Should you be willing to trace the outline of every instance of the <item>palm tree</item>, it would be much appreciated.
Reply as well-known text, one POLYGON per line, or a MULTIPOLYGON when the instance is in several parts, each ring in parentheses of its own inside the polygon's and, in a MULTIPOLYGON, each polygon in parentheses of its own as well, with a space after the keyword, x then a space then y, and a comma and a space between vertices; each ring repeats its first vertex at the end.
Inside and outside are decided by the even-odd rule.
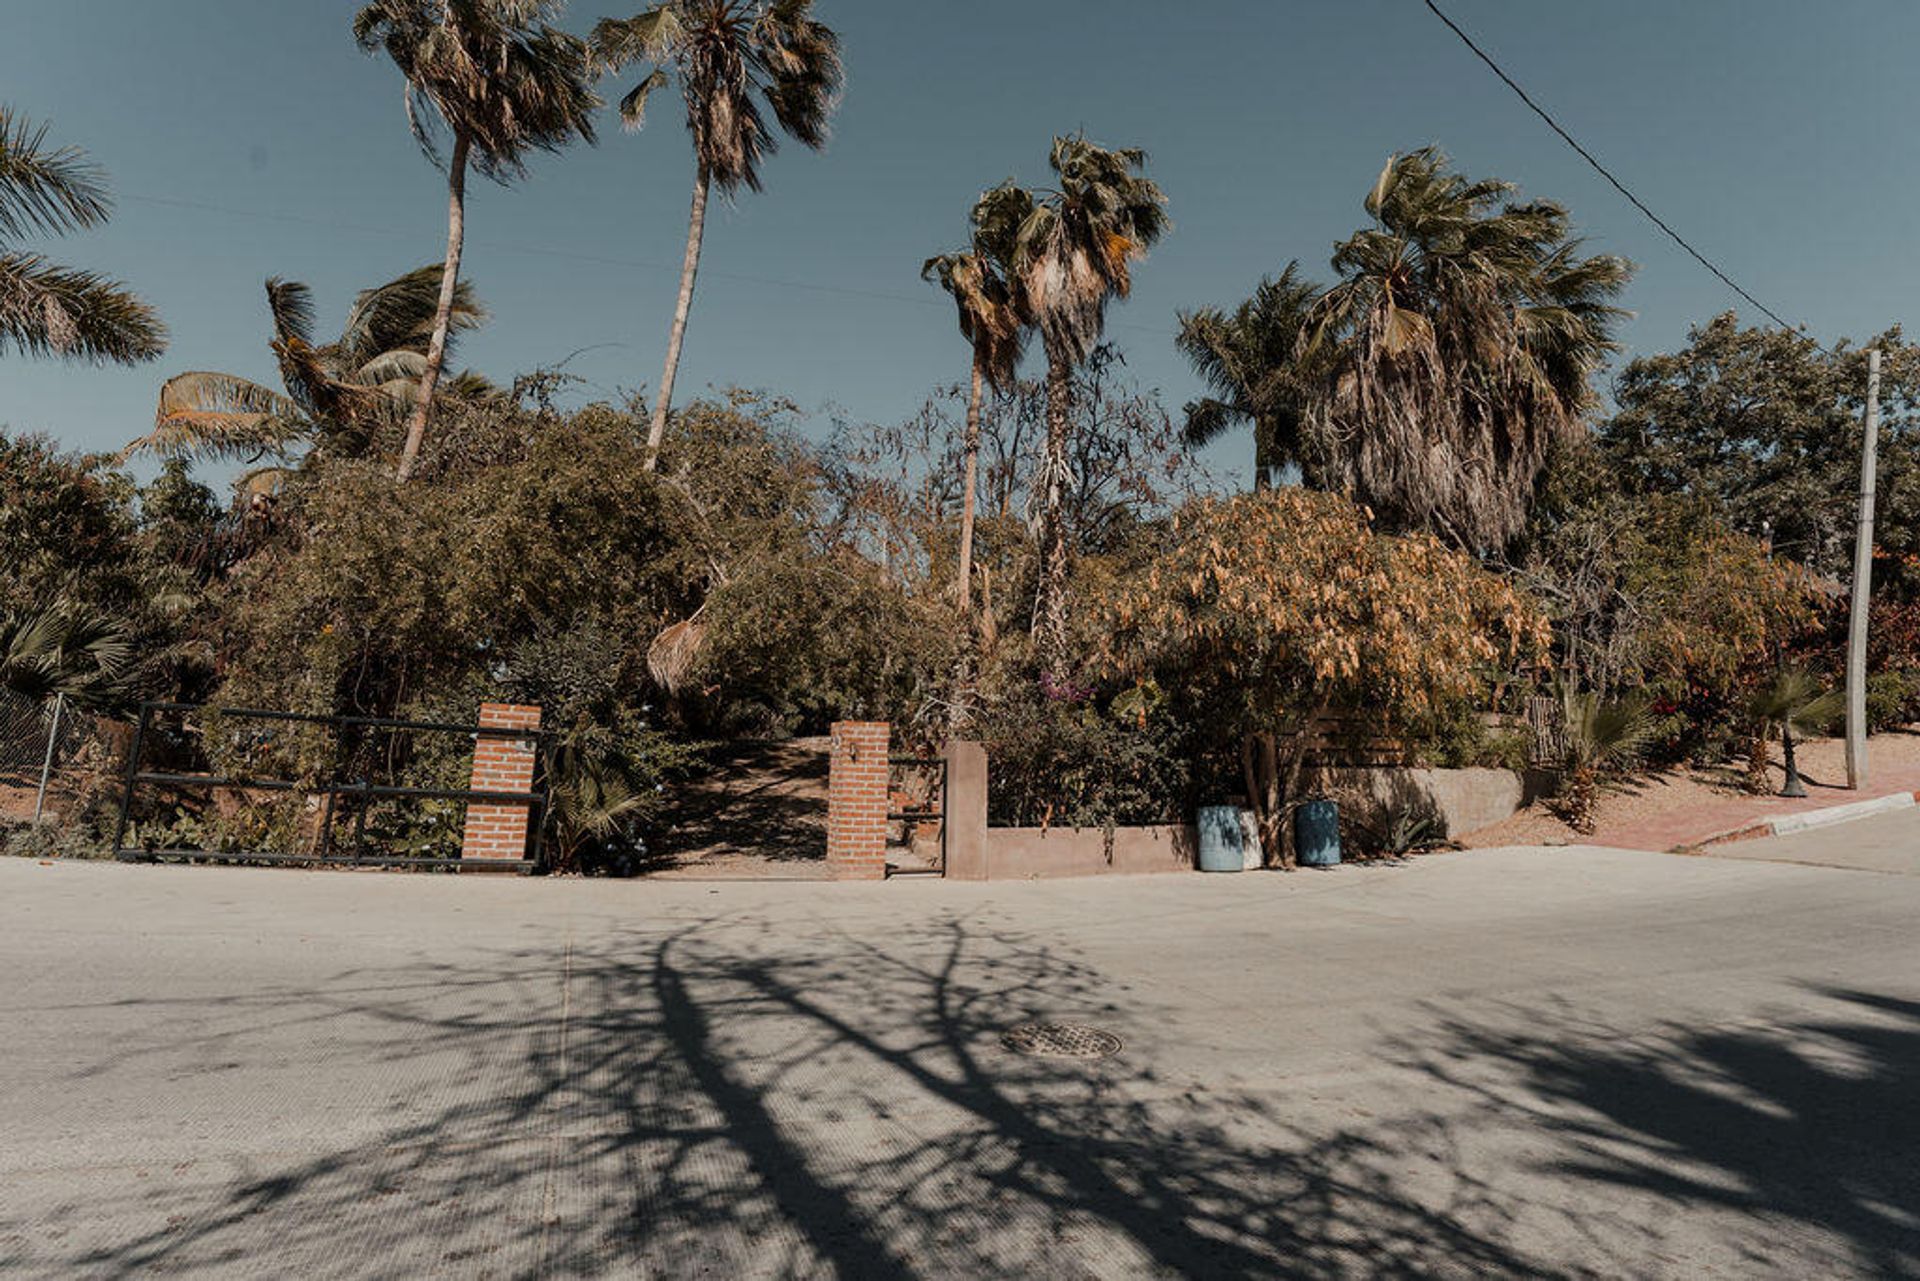
POLYGON ((1130 293, 1130 264, 1161 237, 1168 225, 1163 191, 1140 173, 1147 158, 1141 149, 1105 149, 1078 135, 1054 138, 1048 161, 1058 177, 1059 188, 1036 195, 1006 184, 985 194, 976 214, 976 224, 995 237, 1012 227, 1013 268, 1024 307, 1040 331, 1047 359, 1047 441, 1041 509, 1041 566, 1034 624, 1051 675, 1063 677, 1067 636, 1066 596, 1068 547, 1063 508, 1071 474, 1069 439, 1073 371, 1101 339, 1108 300, 1130 293))
POLYGON ((1780 796, 1801 797, 1807 794, 1797 768, 1794 736, 1803 738, 1829 730, 1844 711, 1844 695, 1838 690, 1824 690, 1813 674, 1801 669, 1787 669, 1776 674, 1772 681, 1755 692, 1749 700, 1748 712, 1758 726, 1761 743, 1777 728, 1783 751, 1784 779, 1780 796))
MULTIPOLYGON (((379 428, 398 423, 417 399, 437 318, 442 265, 429 264, 357 295, 337 341, 316 344, 311 293, 306 284, 269 277, 265 287, 273 333, 269 345, 279 364, 284 393, 226 372, 192 371, 173 376, 162 386, 153 431, 129 444, 120 457, 147 450, 171 458, 233 458, 286 453, 297 444, 317 445, 343 454, 361 454, 374 443, 379 428)), ((443 355, 451 353, 454 333, 476 327, 487 317, 467 281, 458 281, 449 313, 443 355)), ((469 386, 474 377, 463 374, 455 383, 469 386)))
POLYGON ((453 146, 446 166, 449 186, 448 243, 442 266, 435 317, 395 478, 404 482, 416 467, 442 366, 455 303, 464 231, 465 176, 469 163, 483 175, 504 183, 524 175, 526 155, 533 150, 556 151, 577 137, 593 141, 592 112, 599 102, 588 84, 586 44, 544 22, 560 8, 556 0, 373 0, 358 11, 351 26, 356 42, 369 53, 384 51, 405 76, 407 116, 414 135, 430 159, 439 162, 433 131, 434 115, 451 136, 453 146))
POLYGON ((1214 394, 1187 404, 1183 438, 1190 447, 1203 447, 1243 421, 1252 424, 1255 444, 1254 487, 1266 488, 1281 468, 1300 459, 1300 436, 1309 381, 1301 370, 1301 338, 1310 312, 1322 292, 1320 286, 1299 274, 1298 262, 1289 262, 1278 278, 1263 278, 1252 296, 1228 313, 1212 306, 1180 314, 1176 345, 1214 394))
POLYGON ((1631 276, 1632 264, 1611 255, 1581 257, 1564 207, 1547 201, 1512 203, 1513 185, 1496 180, 1470 181, 1450 171, 1443 153, 1429 148, 1390 159, 1364 202, 1375 223, 1338 245, 1331 263, 1341 279, 1315 307, 1302 350, 1326 358, 1325 375, 1307 413, 1308 446, 1326 483, 1350 491, 1392 527, 1430 530, 1473 552, 1499 549, 1518 533, 1547 452, 1593 401, 1588 378, 1614 346, 1610 331, 1622 312, 1609 304, 1631 276))
POLYGON ((0 687, 40 704, 61 697, 80 706, 108 706, 125 694, 124 679, 133 657, 132 643, 122 622, 107 615, 93 613, 62 600, 20 611, 0 611, 0 687))
POLYGON ((670 70, 679 77, 697 164, 683 267, 663 372, 649 428, 646 468, 653 469, 664 434, 700 257, 709 188, 731 196, 742 186, 760 191, 759 163, 778 146, 754 98, 761 95, 783 131, 815 151, 825 147, 828 121, 844 79, 837 34, 811 17, 812 0, 666 0, 632 17, 599 21, 590 36, 596 65, 612 72, 639 61, 653 64, 648 74, 619 101, 624 126, 641 128, 647 95, 667 82, 670 70))
POLYGON ((1562 754, 1559 771, 1561 788, 1554 805, 1571 828, 1585 835, 1594 831, 1600 772, 1627 768, 1640 759, 1658 729, 1647 699, 1636 694, 1608 702, 1595 693, 1580 692, 1570 683, 1561 686, 1562 754))
POLYGON ((55 236, 104 224, 112 210, 102 171, 76 147, 49 148, 44 127, 0 104, 0 354, 10 347, 32 357, 54 356, 99 363, 133 364, 156 358, 165 349, 166 331, 155 312, 118 282, 89 271, 55 265, 36 254, 10 249, 5 242, 34 233, 55 236))
POLYGON ((988 385, 1001 392, 1013 385, 1024 341, 1025 325, 1016 294, 1007 283, 1012 247, 1005 237, 996 245, 982 237, 979 217, 970 249, 927 259, 922 268, 922 278, 937 282, 955 301, 960 331, 971 347, 972 358, 966 425, 963 441, 964 469, 957 589, 963 612, 971 613, 971 579, 978 457, 981 434, 983 390, 988 385))

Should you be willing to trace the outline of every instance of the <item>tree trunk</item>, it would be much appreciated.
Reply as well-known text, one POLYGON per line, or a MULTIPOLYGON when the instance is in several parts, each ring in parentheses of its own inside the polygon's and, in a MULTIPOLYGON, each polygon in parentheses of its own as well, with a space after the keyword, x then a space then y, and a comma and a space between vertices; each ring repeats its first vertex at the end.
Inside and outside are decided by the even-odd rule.
POLYGON ((1270 488, 1271 482, 1269 474, 1271 466, 1270 445, 1272 434, 1269 424, 1256 418, 1254 425, 1254 488, 1256 492, 1270 488))
POLYGON ((665 430, 700 258, 709 185, 709 176, 704 166, 699 166, 692 198, 687 239, 679 290, 660 386, 649 428, 644 469, 650 473, 655 469, 665 430))
POLYGON ((464 185, 470 140, 463 134, 456 136, 449 164, 448 240, 435 316, 425 366, 416 395, 416 403, 408 425, 401 456, 396 472, 396 480, 403 483, 409 479, 416 467, 423 444, 432 402, 444 362, 452 308, 457 284, 464 237, 464 185))
POLYGON ((1041 563, 1034 629, 1045 669, 1056 678, 1064 677, 1067 658, 1067 607, 1068 539, 1065 524, 1066 487, 1071 472, 1068 449, 1072 368, 1070 362, 1050 352, 1047 385, 1047 429, 1040 536, 1041 563))
POLYGON ((1766 731, 1764 726, 1752 737, 1749 747, 1749 757, 1747 767, 1746 790, 1754 795, 1765 794, 1770 788, 1768 777, 1768 757, 1766 731))
POLYGON ((972 366, 970 395, 963 443, 964 453, 963 499, 958 559, 958 597, 964 615, 971 615, 971 573, 975 515, 977 466, 980 441, 983 389, 983 375, 980 362, 976 356, 972 366))
POLYGON ((1242 767, 1250 805, 1254 812, 1265 865, 1292 870, 1296 862, 1291 838, 1291 807, 1286 803, 1296 790, 1304 761, 1304 748, 1301 736, 1291 735, 1283 769, 1278 733, 1259 732, 1243 735, 1241 747, 1242 767))

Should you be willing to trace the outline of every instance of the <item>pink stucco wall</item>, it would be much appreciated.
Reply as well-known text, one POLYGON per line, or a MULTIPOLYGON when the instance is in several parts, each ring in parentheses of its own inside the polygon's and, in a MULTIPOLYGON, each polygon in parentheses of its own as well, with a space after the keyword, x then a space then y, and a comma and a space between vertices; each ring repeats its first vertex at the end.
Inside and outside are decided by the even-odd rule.
POLYGON ((999 880, 1190 871, 1195 867, 1196 834, 1190 825, 1115 828, 1110 835, 1101 828, 1049 828, 1011 827, 985 829, 985 879, 999 880))

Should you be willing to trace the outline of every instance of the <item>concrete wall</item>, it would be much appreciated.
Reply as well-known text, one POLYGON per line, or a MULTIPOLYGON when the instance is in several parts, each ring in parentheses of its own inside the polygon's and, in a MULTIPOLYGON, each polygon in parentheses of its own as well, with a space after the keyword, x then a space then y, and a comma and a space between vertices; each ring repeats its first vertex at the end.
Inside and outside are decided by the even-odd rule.
POLYGON ((960 880, 999 880, 1188 871, 1195 867, 1196 835, 1191 825, 1115 828, 1111 834, 1100 828, 989 827, 987 821, 989 777, 987 756, 979 743, 953 742, 947 748, 945 862, 945 877, 960 880))
POLYGON ((1342 808, 1351 813, 1357 800, 1361 806, 1360 822, 1378 825, 1389 812, 1412 809, 1413 813, 1432 816, 1442 824, 1445 837, 1455 838, 1505 820, 1541 793, 1541 780, 1503 769, 1481 768, 1451 769, 1419 769, 1400 767, 1341 767, 1308 770, 1302 777, 1303 794, 1324 793, 1344 803, 1342 808))
POLYGON ((1102 828, 987 828, 985 834, 985 874, 977 879, 999 880, 1190 871, 1195 868, 1196 830, 1188 825, 1115 828, 1110 834, 1102 828))
MULTIPOLYGON (((1186 871, 1196 867, 1197 836, 1191 825, 1116 828, 1110 835, 1101 828, 988 827, 989 762, 979 744, 955 741, 947 749, 946 877, 961 880, 997 880, 1186 871)), ((1363 822, 1378 824, 1384 814, 1401 809, 1432 815, 1444 825, 1444 836, 1456 837, 1503 820, 1537 795, 1537 782, 1510 771, 1491 769, 1433 770, 1355 767, 1312 770, 1301 781, 1308 794, 1320 790, 1336 796, 1347 810, 1361 809, 1363 822)), ((1257 839, 1248 841, 1257 867, 1257 839)))

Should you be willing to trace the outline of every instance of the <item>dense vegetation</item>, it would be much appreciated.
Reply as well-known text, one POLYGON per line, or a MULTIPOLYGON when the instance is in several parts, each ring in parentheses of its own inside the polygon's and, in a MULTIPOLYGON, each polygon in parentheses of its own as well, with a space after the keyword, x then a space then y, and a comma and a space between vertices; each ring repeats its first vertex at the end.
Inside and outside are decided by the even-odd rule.
MULTIPOLYGON (((446 257, 357 296, 337 338, 321 339, 305 285, 267 280, 267 332, 282 386, 187 370, 160 385, 155 420, 120 459, 69 453, 41 437, 0 434, 0 672, 31 698, 61 692, 110 714, 145 696, 332 713, 464 720, 484 698, 538 702, 558 735, 559 861, 603 862, 643 840, 701 741, 820 732, 835 717, 885 718, 923 745, 962 733, 988 742, 1000 821, 1098 823, 1173 819, 1199 801, 1247 795, 1278 858, 1300 765, 1327 715, 1362 720, 1429 764, 1525 763, 1530 749, 1488 723, 1531 695, 1563 708, 1562 731, 1598 727, 1558 758, 1578 794, 1610 760, 1747 760, 1770 728, 1803 725, 1838 670, 1863 381, 1861 349, 1712 319, 1678 352, 1627 363, 1606 406, 1597 385, 1631 265, 1581 252, 1566 208, 1457 173, 1435 148, 1392 158, 1360 203, 1367 223, 1335 247, 1325 286, 1280 263, 1241 301, 1182 312, 1178 342, 1209 391, 1176 417, 1130 379, 1103 321, 1170 222, 1143 153, 1063 135, 1048 150, 1049 187, 990 187, 922 273, 955 301, 968 375, 908 421, 807 436, 796 407, 760 391, 673 404, 709 187, 754 189, 777 130, 818 148, 842 81, 837 39, 803 0, 674 0, 576 39, 555 28, 553 4, 380 0, 355 18, 354 36, 402 71, 423 145, 449 172, 446 257), (513 179, 524 154, 592 135, 593 74, 646 68, 619 108, 637 126, 650 90, 677 81, 694 143, 694 205, 662 382, 652 402, 558 409, 563 376, 524 370, 511 384, 444 370, 459 336, 487 314, 459 268, 465 170, 513 179), (1191 450, 1250 427, 1258 494, 1228 496, 1191 450), (247 459, 230 500, 195 479, 196 464, 247 459), (136 484, 127 457, 161 459, 156 480, 136 484)), ((1872 340, 1886 355, 1871 714, 1880 726, 1920 717, 1920 353, 1893 330, 1872 340)), ((133 361, 158 354, 159 323, 118 285, 79 278, 60 305, 0 311, 0 349, 133 361)), ((105 214, 97 173, 1 114, 0 236, 86 227, 105 214)), ((399 765, 410 779, 457 781, 458 760, 424 750, 399 765)), ((191 813, 181 823, 295 823, 298 816, 191 813)), ((0 271, 50 289, 38 262, 0 252, 0 271)), ((294 772, 320 768, 297 734, 273 746, 294 772)))

